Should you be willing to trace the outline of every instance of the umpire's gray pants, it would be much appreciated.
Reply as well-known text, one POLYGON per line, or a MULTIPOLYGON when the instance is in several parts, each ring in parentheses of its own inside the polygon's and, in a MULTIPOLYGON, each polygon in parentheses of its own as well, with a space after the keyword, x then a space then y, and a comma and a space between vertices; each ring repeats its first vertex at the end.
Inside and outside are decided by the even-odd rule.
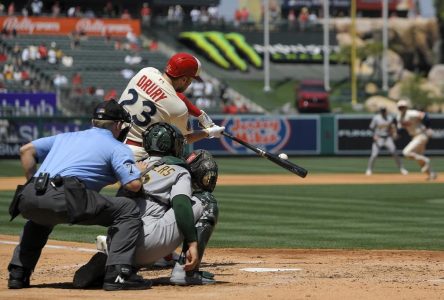
MULTIPOLYGON (((25 187, 20 196, 19 209, 24 218, 29 220, 25 225, 22 233, 19 245, 15 248, 10 264, 33 270, 38 262, 42 249, 46 243, 49 235, 55 225, 69 223, 63 186, 57 187, 48 186, 46 192, 42 195, 37 195, 33 183, 29 183, 25 187)), ((93 217, 75 224, 84 225, 100 225, 109 227, 108 234, 111 242, 109 246, 109 254, 106 265, 111 265, 122 264, 133 265, 134 261, 135 248, 141 227, 141 222, 139 213, 139 209, 134 200, 123 197, 113 197, 101 195, 94 191, 91 196, 95 199, 99 199, 105 204, 100 206, 93 217)))

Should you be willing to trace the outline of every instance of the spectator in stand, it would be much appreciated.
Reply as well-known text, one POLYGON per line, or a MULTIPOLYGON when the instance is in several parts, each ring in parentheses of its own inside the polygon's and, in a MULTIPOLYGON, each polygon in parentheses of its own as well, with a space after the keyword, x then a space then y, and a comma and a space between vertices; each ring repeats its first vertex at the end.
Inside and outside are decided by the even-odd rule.
POLYGON ((0 53, 0 63, 6 62, 8 58, 7 54, 4 52, 2 51, 4 51, 3 49, 0 53))
POLYGON ((75 15, 75 8, 76 7, 72 6, 68 8, 67 12, 67 16, 70 17, 74 17, 75 15))
POLYGON ((299 27, 301 31, 304 31, 306 29, 309 18, 309 12, 307 7, 303 7, 301 10, 301 11, 298 18, 299 23, 299 27))
POLYGON ((48 63, 53 64, 57 64, 57 60, 56 49, 56 43, 52 41, 50 49, 48 51, 48 55, 47 57, 48 63))
POLYGON ((34 61, 35 60, 39 58, 38 55, 38 47, 35 45, 31 44, 29 47, 29 56, 30 60, 34 61))
POLYGON ((13 81, 14 67, 12 63, 8 63, 4 65, 3 70, 3 74, 5 81, 13 81))
POLYGON ((8 16, 13 16, 15 13, 15 5, 13 1, 8 5, 7 14, 8 12, 8 16))
POLYGON ((269 4, 270 16, 270 22, 272 23, 276 23, 279 21, 281 13, 281 11, 279 3, 276 2, 276 0, 271 0, 269 4))
POLYGON ((184 14, 183 9, 181 5, 176 5, 174 8, 174 19, 176 22, 178 26, 182 26, 183 18, 184 14))
POLYGON ((211 25, 213 25, 217 24, 219 20, 219 16, 218 7, 216 6, 210 6, 208 9, 209 21, 211 25))
POLYGON ((77 30, 73 30, 70 34, 70 43, 71 49, 75 49, 79 47, 80 45, 80 34, 77 30))
POLYGON ((228 114, 236 114, 238 111, 238 109, 234 102, 230 100, 223 106, 223 113, 228 114))
POLYGON ((142 23, 145 25, 149 25, 151 20, 151 8, 150 8, 148 3, 144 2, 146 3, 143 3, 140 13, 141 15, 142 23))
POLYGON ((104 100, 107 101, 111 100, 112 99, 117 99, 117 91, 113 88, 108 91, 107 92, 104 97, 104 100))
POLYGON ((296 27, 296 14, 294 9, 290 9, 287 17, 288 27, 289 30, 294 30, 296 27))
POLYGON ((55 1, 51 8, 52 13, 52 17, 59 17, 61 10, 60 6, 59 1, 55 1))
POLYGON ((96 87, 95 96, 103 98, 101 97, 104 97, 105 92, 103 88, 99 87, 97 89, 96 87))
POLYGON ((203 25, 203 29, 205 29, 209 22, 209 15, 207 9, 204 7, 202 7, 200 13, 200 17, 199 22, 202 27, 203 25))
POLYGON ((149 45, 149 49, 151 52, 158 51, 158 41, 154 39, 152 40, 151 41, 149 45))
POLYGON ((131 18, 131 16, 128 10, 129 9, 124 9, 123 13, 121 15, 121 19, 130 20, 131 18))
POLYGON ((87 94, 91 96, 95 95, 96 91, 96 87, 94 86, 90 86, 86 88, 86 90, 87 94))
POLYGON ((247 8, 245 7, 243 7, 240 12, 240 25, 245 27, 248 23, 249 19, 249 12, 247 8))
POLYGON ((21 60, 24 65, 27 65, 30 59, 30 52, 29 47, 24 47, 26 48, 23 48, 21 55, 21 60))
POLYGON ((21 75, 21 70, 17 68, 15 68, 13 74, 13 80, 17 82, 21 81, 22 80, 21 75))
POLYGON ((174 20, 174 6, 170 6, 168 7, 167 16, 167 21, 169 22, 173 22, 174 20))
POLYGON ((48 55, 48 50, 45 44, 45 43, 42 42, 39 46, 38 49, 38 51, 40 59, 45 60, 47 59, 48 55))
POLYGON ((112 1, 108 1, 104 7, 103 10, 103 17, 108 18, 112 18, 116 16, 112 1))
POLYGON ((196 8, 198 7, 193 7, 193 8, 190 12, 190 16, 193 26, 198 26, 199 21, 200 17, 200 13, 201 13, 199 9, 196 8))
POLYGON ((27 87, 31 85, 31 80, 29 72, 28 73, 27 69, 23 68, 21 71, 21 79, 25 87, 26 85, 27 87))
POLYGON ((82 86, 83 82, 83 80, 81 74, 79 72, 75 72, 72 77, 71 79, 71 83, 73 87, 74 88, 78 88, 82 86))
POLYGON ((53 80, 53 82, 54 86, 58 88, 63 87, 68 85, 68 80, 65 75, 58 73, 57 72, 53 80))
POLYGON ((121 50, 122 48, 122 43, 120 39, 116 39, 114 42, 114 49, 117 50, 121 50))
POLYGON ((42 12, 43 6, 43 2, 40 0, 32 0, 31 4, 30 4, 33 17, 34 16, 40 16, 42 12))
POLYGON ((312 10, 310 13, 308 18, 310 26, 312 26, 316 24, 317 22, 317 17, 316 13, 312 10))

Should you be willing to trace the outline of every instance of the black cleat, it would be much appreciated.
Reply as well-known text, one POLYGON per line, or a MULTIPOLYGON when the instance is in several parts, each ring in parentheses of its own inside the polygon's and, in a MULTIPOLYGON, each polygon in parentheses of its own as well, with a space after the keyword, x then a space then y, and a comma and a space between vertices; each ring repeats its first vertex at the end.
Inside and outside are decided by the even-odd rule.
POLYGON ((117 265, 113 266, 108 266, 107 269, 103 285, 103 289, 107 291, 130 290, 143 290, 151 288, 152 284, 152 280, 146 280, 141 277, 133 272, 131 266, 127 265, 117 265))
POLYGON ((29 288, 30 286, 30 277, 32 272, 31 271, 20 266, 13 265, 9 265, 8 269, 9 269, 8 289, 16 289, 29 288))

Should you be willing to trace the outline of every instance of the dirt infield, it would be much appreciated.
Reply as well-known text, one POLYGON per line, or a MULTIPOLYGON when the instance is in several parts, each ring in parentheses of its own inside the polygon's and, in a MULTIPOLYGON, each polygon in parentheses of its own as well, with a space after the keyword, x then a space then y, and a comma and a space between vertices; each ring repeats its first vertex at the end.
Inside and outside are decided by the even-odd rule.
MULTIPOLYGON (((206 254, 203 269, 215 273, 217 279, 220 283, 210 286, 179 287, 166 285, 154 285, 152 289, 145 291, 137 291, 105 292, 99 289, 91 290, 81 290, 73 289, 71 283, 74 272, 80 265, 88 260, 92 253, 86 251, 94 248, 92 244, 85 244, 50 241, 44 251, 31 281, 32 288, 22 290, 7 290, 6 285, 7 275, 6 268, 14 245, 4 243, 18 241, 16 237, 0 236, 0 281, 0 299, 121 299, 213 299, 378 299, 442 299, 444 295, 444 253, 428 251, 350 251, 330 250, 216 249, 210 248, 206 254), (247 272, 244 268, 280 268, 281 272, 247 272), (65 248, 55 248, 51 246, 62 246, 65 248)), ((142 276, 162 282, 170 274, 170 270, 143 270, 142 276)))
MULTIPOLYGON (((412 173, 407 175, 395 174, 375 174, 371 176, 365 176, 364 174, 337 173, 333 174, 310 174, 305 178, 301 178, 295 175, 221 175, 218 179, 218 185, 304 185, 329 184, 400 184, 423 183, 427 182, 425 174, 417 173, 412 173)), ((9 190, 14 189, 16 185, 23 184, 25 180, 24 177, 0 177, 0 190, 9 190)), ((444 183, 444 177, 438 174, 438 178, 430 183, 444 183)))
MULTIPOLYGON (((381 251, 266 249, 221 249, 209 248, 205 255, 203 269, 215 273, 218 284, 210 286, 179 287, 162 284, 156 284, 148 291, 139 291, 105 292, 99 289, 91 290, 81 290, 73 289, 71 283, 72 277, 76 269, 90 258, 94 250, 95 245, 55 241, 50 241, 44 250, 31 282, 32 288, 22 290, 10 290, 6 288, 7 273, 6 268, 18 237, 0 235, 0 282, 0 299, 98 299, 103 298, 122 299, 207 299, 217 300, 222 299, 444 299, 444 251, 381 251), (243 269, 264 268, 261 272, 243 269)), ((425 183, 425 174, 410 174, 406 176, 391 174, 367 176, 359 174, 318 174, 302 179, 295 176, 220 176, 219 185, 293 184, 332 184, 425 183)), ((143 270, 142 276, 164 283, 171 270, 163 270, 143 270)), ((23 183, 24 178, 0 178, 0 189, 11 190, 17 184, 23 183)), ((432 184, 444 182, 442 175, 432 184)))

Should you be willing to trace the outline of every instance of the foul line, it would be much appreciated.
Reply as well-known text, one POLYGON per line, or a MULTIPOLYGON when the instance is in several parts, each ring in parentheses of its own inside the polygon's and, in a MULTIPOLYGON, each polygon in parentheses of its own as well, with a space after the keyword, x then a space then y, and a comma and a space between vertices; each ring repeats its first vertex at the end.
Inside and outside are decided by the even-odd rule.
MULTIPOLYGON (((45 248, 56 249, 65 249, 82 252, 96 252, 99 250, 93 249, 84 248, 76 247, 65 246, 49 245, 45 245, 44 249, 45 248)), ((18 245, 19 243, 17 242, 0 240, 0 244, 11 245, 18 245)))

